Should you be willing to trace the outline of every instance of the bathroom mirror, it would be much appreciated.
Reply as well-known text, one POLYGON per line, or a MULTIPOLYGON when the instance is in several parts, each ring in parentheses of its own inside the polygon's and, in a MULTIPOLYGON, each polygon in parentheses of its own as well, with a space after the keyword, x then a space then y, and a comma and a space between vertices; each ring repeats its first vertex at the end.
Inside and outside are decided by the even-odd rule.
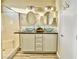
POLYGON ((26 19, 26 20, 29 26, 30 25, 35 25, 36 21, 36 17, 34 13, 30 11, 31 12, 28 12, 26 19))
POLYGON ((51 25, 53 21, 53 13, 51 12, 46 12, 44 15, 44 21, 46 25, 51 25))

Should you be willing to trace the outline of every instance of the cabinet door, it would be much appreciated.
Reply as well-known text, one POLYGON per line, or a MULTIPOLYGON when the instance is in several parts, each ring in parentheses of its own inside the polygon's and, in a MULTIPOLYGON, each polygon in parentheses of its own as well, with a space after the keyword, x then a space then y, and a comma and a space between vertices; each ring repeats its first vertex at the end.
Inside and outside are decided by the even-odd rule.
POLYGON ((22 37, 22 44, 21 45, 22 51, 34 51, 35 49, 34 50, 35 44, 34 45, 35 41, 35 35, 33 34, 23 34, 22 37))
POLYGON ((57 42, 57 34, 44 34, 43 37, 43 51, 48 52, 56 52, 57 42))

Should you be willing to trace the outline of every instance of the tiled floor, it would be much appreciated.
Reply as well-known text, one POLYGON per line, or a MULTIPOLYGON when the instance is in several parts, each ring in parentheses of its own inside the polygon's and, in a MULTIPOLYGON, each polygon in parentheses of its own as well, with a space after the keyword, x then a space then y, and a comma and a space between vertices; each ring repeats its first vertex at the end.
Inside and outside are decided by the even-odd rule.
POLYGON ((57 59, 57 58, 56 54, 23 54, 20 52, 19 52, 12 58, 15 59, 57 59))

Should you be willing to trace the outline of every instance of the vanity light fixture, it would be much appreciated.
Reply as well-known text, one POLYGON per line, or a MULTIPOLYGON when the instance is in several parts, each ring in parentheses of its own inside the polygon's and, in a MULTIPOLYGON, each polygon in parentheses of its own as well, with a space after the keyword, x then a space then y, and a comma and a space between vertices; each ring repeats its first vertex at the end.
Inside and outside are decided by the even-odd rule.
POLYGON ((51 9, 51 7, 50 6, 46 6, 45 9, 47 11, 51 9))
POLYGON ((45 10, 47 10, 47 7, 45 7, 45 10))
POLYGON ((31 10, 35 7, 33 6, 29 6, 31 10))
POLYGON ((46 5, 45 10, 53 10, 55 9, 51 6, 47 6, 46 5))
POLYGON ((51 9, 52 10, 54 10, 53 6, 51 9))
POLYGON ((34 10, 36 8, 33 6, 27 6, 26 10, 27 9, 30 10, 34 10))

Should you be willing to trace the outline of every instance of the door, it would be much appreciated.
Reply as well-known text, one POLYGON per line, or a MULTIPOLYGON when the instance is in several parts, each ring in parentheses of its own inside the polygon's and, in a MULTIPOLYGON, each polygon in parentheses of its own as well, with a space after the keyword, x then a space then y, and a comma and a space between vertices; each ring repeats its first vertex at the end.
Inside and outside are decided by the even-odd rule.
MULTIPOLYGON (((77 22, 76 24, 77 20, 76 22, 77 19, 76 18, 77 15, 76 14, 76 0, 70 0, 69 4, 70 3, 68 8, 65 9, 61 11, 61 18, 60 16, 61 20, 60 19, 61 23, 60 34, 59 32, 60 36, 60 40, 61 44, 60 45, 61 51, 60 54, 61 52, 60 59, 76 59, 76 38, 77 32, 76 31, 77 27, 76 29, 77 24, 76 26, 77 22)), ((62 3, 65 2, 64 0, 62 3)), ((68 1, 69 1, 69 0, 65 0, 68 1)))
POLYGON ((35 51, 35 47, 34 49, 35 45, 35 35, 33 34, 23 34, 21 35, 22 39, 21 47, 22 51, 29 51, 27 52, 31 51, 35 51))
POLYGON ((57 34, 43 34, 43 51, 46 52, 56 52, 57 44, 57 34))

